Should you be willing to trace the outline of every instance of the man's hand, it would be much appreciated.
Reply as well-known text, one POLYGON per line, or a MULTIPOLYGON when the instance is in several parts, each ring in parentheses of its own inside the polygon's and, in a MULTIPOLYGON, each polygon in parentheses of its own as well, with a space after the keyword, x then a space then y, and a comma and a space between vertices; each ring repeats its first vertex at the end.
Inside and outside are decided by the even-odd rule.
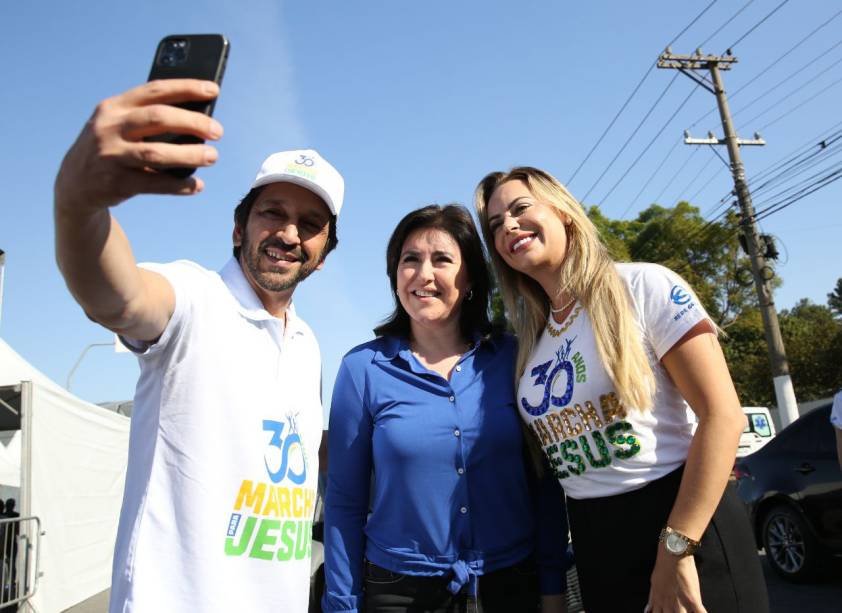
POLYGON ((184 145, 143 141, 144 137, 170 132, 194 135, 203 139, 218 139, 222 134, 222 125, 203 114, 174 107, 168 103, 214 99, 218 94, 218 86, 212 82, 173 79, 150 82, 100 103, 64 159, 55 184, 56 258, 69 289, 89 317, 115 332, 136 340, 153 341, 158 338, 171 318, 175 303, 174 290, 163 276, 138 269, 127 238, 107 209, 137 194, 146 193, 188 195, 200 192, 204 185, 197 177, 177 178, 158 170, 170 167, 198 167, 210 165, 218 158, 215 148, 204 144, 184 145))
POLYGON ((137 194, 146 193, 189 195, 202 191, 203 181, 194 177, 181 179, 156 171, 169 167, 201 167, 213 164, 218 156, 215 148, 206 144, 184 145, 143 141, 144 137, 170 132, 194 135, 206 140, 215 140, 221 137, 223 129, 219 122, 203 114, 174 107, 170 103, 214 99, 220 91, 215 83, 189 79, 153 81, 101 102, 64 158, 55 185, 56 213, 93 211, 116 205, 137 194))
POLYGON ((660 545, 655 566, 651 578, 651 584, 648 604, 645 610, 649 613, 706 613, 702 600, 698 575, 693 556, 687 556, 680 558, 672 556, 660 545))

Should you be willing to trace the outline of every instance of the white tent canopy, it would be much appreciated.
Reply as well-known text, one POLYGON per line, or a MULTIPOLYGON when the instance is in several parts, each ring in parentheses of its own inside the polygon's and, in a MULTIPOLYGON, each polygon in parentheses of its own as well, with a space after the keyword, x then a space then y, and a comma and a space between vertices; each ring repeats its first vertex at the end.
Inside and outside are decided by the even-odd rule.
MULTIPOLYGON (((79 399, 38 371, 0 338, 0 395, 12 408, 19 407, 18 417, 7 407, 0 407, 1 423, 19 422, 19 454, 15 454, 12 434, 9 445, 0 453, 0 476, 14 473, 17 459, 21 498, 20 511, 22 516, 37 516, 46 535, 42 538, 40 564, 42 573, 37 591, 30 603, 33 610, 41 612, 59 612, 109 587, 111 572, 111 561, 123 490, 128 448, 129 419, 123 416, 79 399)), ((0 425, 9 434, 9 425, 0 425)))

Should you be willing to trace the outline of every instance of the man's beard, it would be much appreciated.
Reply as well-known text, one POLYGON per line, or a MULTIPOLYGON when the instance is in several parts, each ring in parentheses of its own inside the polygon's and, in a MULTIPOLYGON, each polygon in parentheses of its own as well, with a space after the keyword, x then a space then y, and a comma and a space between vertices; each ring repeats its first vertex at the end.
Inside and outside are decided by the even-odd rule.
POLYGON ((271 292, 279 292, 294 289, 297 284, 307 278, 317 267, 322 258, 308 257, 301 247, 291 248, 277 238, 269 238, 260 243, 258 247, 254 250, 248 236, 244 231, 241 250, 244 262, 252 278, 261 289, 271 292), (260 259, 267 247, 274 247, 298 259, 300 265, 296 271, 290 272, 265 271, 260 269, 260 259))

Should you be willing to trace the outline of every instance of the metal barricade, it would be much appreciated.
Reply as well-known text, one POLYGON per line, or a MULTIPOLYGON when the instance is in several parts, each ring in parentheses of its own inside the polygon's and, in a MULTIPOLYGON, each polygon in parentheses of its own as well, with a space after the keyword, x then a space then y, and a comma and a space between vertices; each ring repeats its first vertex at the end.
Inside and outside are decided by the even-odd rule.
POLYGON ((40 576, 40 544, 42 533, 40 518, 34 517, 6 518, 0 519, 0 611, 16 609, 12 605, 17 605, 29 599, 35 594, 40 576))

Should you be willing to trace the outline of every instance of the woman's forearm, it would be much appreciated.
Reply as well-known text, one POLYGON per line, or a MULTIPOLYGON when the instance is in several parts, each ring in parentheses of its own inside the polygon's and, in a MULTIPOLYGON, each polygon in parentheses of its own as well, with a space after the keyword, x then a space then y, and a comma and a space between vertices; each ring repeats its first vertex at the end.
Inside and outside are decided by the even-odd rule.
POLYGON ((679 491, 668 520, 670 527, 695 540, 699 540, 707 527, 720 500, 729 478, 733 466, 740 435, 744 427, 744 418, 741 412, 738 416, 731 412, 715 412, 700 421, 689 450, 679 491))

